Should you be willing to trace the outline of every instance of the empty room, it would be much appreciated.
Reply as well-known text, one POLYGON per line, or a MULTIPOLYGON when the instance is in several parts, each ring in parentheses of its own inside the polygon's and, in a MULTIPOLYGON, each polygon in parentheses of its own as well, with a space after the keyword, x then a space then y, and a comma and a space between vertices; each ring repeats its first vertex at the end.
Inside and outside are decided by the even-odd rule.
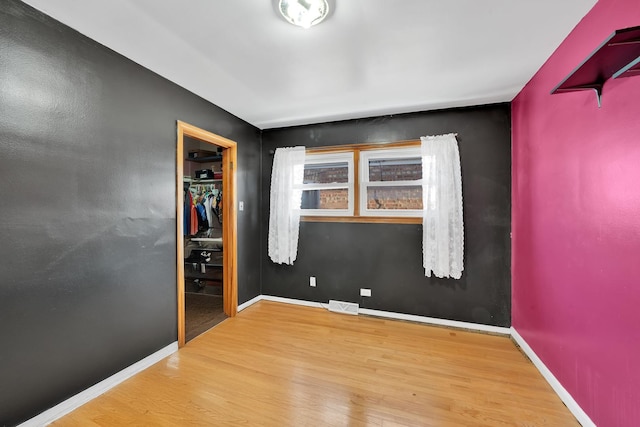
POLYGON ((101 0, 0 0, 0 426, 237 425, 298 426, 571 426, 636 427, 640 422, 640 261, 640 3, 636 0, 511 1, 507 0, 253 0, 249 1, 101 0))

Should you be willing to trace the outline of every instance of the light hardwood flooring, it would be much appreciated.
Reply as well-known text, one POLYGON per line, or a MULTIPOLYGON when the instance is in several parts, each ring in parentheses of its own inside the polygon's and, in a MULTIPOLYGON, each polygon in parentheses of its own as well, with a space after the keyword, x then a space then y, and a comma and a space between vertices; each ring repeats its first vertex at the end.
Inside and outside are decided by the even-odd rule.
POLYGON ((236 426, 241 425, 286 426, 580 426, 529 360, 524 357, 509 338, 371 317, 336 314, 320 309, 261 301, 196 338, 176 353, 116 387, 56 422, 54 426, 236 426))

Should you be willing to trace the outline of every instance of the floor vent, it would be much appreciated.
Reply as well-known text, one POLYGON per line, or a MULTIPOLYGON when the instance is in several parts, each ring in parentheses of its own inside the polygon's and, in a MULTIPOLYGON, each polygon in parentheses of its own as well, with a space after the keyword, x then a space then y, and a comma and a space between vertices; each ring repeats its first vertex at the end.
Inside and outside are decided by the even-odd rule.
POLYGON ((359 306, 358 304, 333 300, 329 300, 329 308, 328 306, 329 311, 353 315, 358 315, 359 306))

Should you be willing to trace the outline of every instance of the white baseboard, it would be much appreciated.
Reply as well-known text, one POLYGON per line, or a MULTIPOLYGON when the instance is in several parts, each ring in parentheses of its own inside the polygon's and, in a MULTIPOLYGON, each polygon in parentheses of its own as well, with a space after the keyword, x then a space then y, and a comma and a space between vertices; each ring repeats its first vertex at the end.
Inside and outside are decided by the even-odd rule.
POLYGON ((263 295, 259 295, 237 306, 237 312, 239 312, 256 303, 263 299, 263 295))
POLYGON ((78 408, 129 378, 158 362, 178 350, 178 343, 174 342, 100 382, 34 417, 19 425, 19 427, 39 427, 47 425, 78 408))
POLYGON ((511 326, 511 335, 514 341, 519 345, 522 350, 529 358, 566 406, 580 423, 584 427, 596 427, 596 425, 574 399, 571 395, 562 385, 553 374, 546 366, 515 328, 511 326))
MULTIPOLYGON (((372 316, 411 321, 429 324, 486 332, 494 333, 504 335, 510 335, 510 328, 492 326, 473 323, 434 318, 422 316, 376 310, 359 308, 358 313, 372 316)), ((327 304, 316 302, 264 295, 260 295, 262 300, 279 302, 283 303, 313 307, 318 308, 327 308, 327 304)))
POLYGON ((358 313, 362 314, 387 318, 417 322, 441 326, 464 329, 475 331, 486 332, 504 335, 510 335, 510 329, 505 327, 501 327, 465 322, 414 315, 361 308, 358 313))
POLYGON ((273 296, 265 295, 261 295, 263 300, 290 304, 297 305, 312 307, 317 308, 321 308, 323 307, 322 303, 303 300, 292 299, 288 298, 273 296))

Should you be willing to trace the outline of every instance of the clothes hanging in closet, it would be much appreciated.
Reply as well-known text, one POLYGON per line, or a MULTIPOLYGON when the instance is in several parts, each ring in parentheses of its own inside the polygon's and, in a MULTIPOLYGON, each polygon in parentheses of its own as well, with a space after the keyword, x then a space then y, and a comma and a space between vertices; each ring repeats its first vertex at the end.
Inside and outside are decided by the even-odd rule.
POLYGON ((193 204, 193 199, 190 191, 186 190, 184 200, 183 215, 184 219, 183 224, 183 235, 191 235, 191 207, 193 204))
POLYGON ((210 228, 213 228, 214 224, 213 219, 212 202, 213 196, 212 194, 205 198, 204 205, 207 219, 210 228))
POLYGON ((196 235, 198 231, 198 213, 194 202, 192 196, 191 198, 191 204, 190 209, 191 213, 190 230, 189 234, 192 235, 196 235))
POLYGON ((186 187, 184 210, 184 234, 193 236, 199 233, 213 228, 216 222, 220 223, 221 203, 221 191, 212 185, 207 185, 196 184, 186 187))
POLYGON ((209 223, 207 220, 205 208, 202 202, 198 201, 195 206, 198 214, 198 230, 205 230, 209 228, 209 223))

